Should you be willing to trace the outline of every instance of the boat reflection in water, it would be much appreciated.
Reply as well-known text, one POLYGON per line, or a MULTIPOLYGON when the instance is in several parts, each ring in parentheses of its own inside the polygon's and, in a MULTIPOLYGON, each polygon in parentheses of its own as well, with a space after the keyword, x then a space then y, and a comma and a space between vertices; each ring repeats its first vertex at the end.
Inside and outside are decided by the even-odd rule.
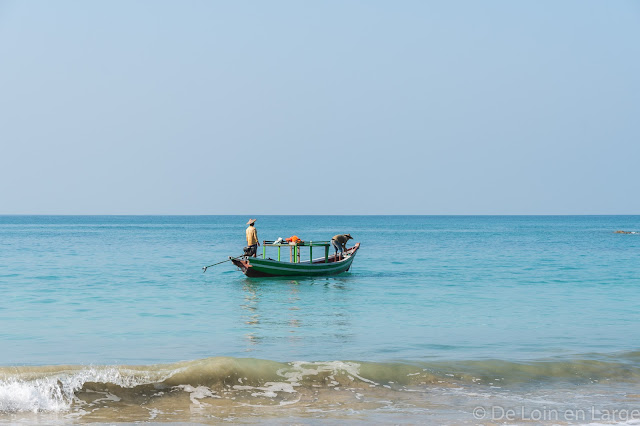
POLYGON ((246 344, 245 351, 256 353, 256 356, 274 346, 284 345, 286 352, 294 354, 309 344, 308 338, 316 339, 322 336, 339 345, 346 344, 353 339, 351 316, 346 303, 332 303, 339 300, 343 302, 348 293, 343 279, 325 277, 296 280, 277 278, 269 280, 246 280, 242 288, 244 295, 239 305, 242 310, 239 320, 243 325, 243 334, 246 344), (325 286, 328 305, 326 309, 322 309, 305 299, 311 295, 317 296, 317 285, 325 286))

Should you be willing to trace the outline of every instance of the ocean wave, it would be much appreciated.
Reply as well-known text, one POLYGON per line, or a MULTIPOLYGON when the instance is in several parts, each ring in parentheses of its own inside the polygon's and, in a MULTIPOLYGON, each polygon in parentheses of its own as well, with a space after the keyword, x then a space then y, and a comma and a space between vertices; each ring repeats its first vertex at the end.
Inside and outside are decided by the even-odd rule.
POLYGON ((0 369, 0 412, 6 413, 17 412, 52 412, 68 410, 77 399, 76 394, 81 391, 89 389, 95 386, 115 386, 123 389, 161 382, 175 373, 175 369, 170 371, 153 367, 127 367, 107 366, 93 367, 71 366, 47 366, 43 367, 5 367, 0 369))
POLYGON ((306 361, 280 362, 258 359, 221 357, 158 365, 136 366, 70 366, 0 367, 0 413, 69 413, 82 416, 83 421, 106 420, 104 412, 132 412, 128 419, 132 421, 162 418, 162 413, 201 410, 214 417, 222 412, 233 413, 243 407, 304 407, 308 410, 324 410, 350 401, 365 407, 364 401, 374 401, 378 404, 406 399, 410 393, 422 395, 426 392, 464 390, 471 395, 493 389, 526 386, 586 385, 602 382, 622 384, 640 388, 640 353, 633 352, 614 357, 604 356, 570 360, 542 360, 524 363, 494 360, 388 363, 345 361, 306 361))

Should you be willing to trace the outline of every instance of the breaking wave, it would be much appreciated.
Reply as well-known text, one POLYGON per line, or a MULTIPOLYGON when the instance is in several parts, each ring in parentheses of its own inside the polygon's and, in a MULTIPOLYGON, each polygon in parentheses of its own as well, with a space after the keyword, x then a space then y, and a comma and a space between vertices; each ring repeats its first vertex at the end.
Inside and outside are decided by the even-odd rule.
MULTIPOLYGON (((498 385, 502 387, 534 386, 583 385, 604 382, 640 386, 640 351, 609 358, 605 356, 571 360, 543 360, 519 363, 495 360, 440 362, 375 363, 371 362, 337 361, 315 362, 298 361, 285 363, 258 359, 220 357, 160 365, 138 366, 66 366, 0 367, 0 411, 3 415, 21 413, 65 413, 78 416, 87 421, 112 420, 107 413, 117 411, 131 421, 155 419, 171 420, 167 413, 203 411, 209 419, 231 418, 244 408, 265 407, 304 406, 306 410, 323 410, 342 404, 369 402, 379 404, 383 401, 402 400, 411 392, 423 394, 435 390, 488 389, 498 385)), ((414 400, 410 406, 419 406, 414 400)))

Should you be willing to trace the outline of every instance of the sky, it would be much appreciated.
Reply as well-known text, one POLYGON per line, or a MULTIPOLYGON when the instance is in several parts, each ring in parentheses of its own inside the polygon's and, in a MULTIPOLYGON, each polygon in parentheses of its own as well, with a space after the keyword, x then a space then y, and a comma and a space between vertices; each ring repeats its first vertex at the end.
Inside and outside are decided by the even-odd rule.
POLYGON ((0 1, 0 214, 243 214, 252 215, 283 214, 640 214, 640 1, 543 0, 501 1, 157 1, 0 1))

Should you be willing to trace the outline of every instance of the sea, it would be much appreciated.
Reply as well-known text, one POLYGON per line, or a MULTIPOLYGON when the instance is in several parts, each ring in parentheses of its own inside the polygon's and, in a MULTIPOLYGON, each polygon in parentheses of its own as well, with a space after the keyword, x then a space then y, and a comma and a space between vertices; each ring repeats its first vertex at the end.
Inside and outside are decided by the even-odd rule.
MULTIPOLYGON (((324 241, 339 233, 350 233, 361 246, 348 273, 324 277, 248 278, 226 259, 243 254, 247 216, 0 216, 0 424, 119 424, 150 423, 217 424, 225 422, 255 424, 640 424, 640 234, 614 231, 640 232, 640 216, 258 216, 256 224, 260 241, 297 236, 306 241, 324 241)), ((266 248, 266 257, 278 256, 274 248, 266 248)))

